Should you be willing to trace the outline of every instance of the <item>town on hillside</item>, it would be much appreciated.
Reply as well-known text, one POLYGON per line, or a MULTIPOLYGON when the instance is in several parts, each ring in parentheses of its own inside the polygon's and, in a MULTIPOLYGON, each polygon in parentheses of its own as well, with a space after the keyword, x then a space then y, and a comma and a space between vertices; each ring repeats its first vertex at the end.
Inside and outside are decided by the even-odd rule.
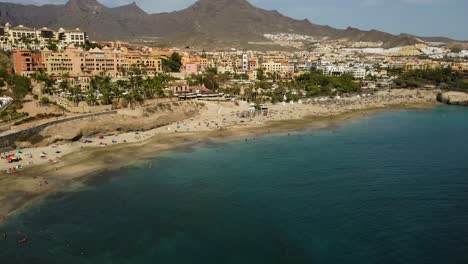
POLYGON ((235 48, 214 50, 207 50, 188 47, 166 48, 148 46, 120 41, 93 41, 80 28, 54 30, 47 28, 32 28, 8 23, 0 27, 0 83, 1 91, 0 122, 2 133, 6 134, 49 121, 72 116, 123 109, 133 109, 154 104, 161 104, 161 100, 209 102, 231 102, 240 108, 233 110, 238 116, 251 117, 252 112, 274 109, 276 105, 329 104, 335 107, 325 106, 328 112, 335 113, 337 109, 365 108, 383 100, 394 91, 418 89, 418 96, 400 94, 395 97, 412 100, 421 95, 419 91, 468 91, 468 47, 461 45, 449 46, 433 42, 387 49, 382 47, 382 43, 332 41, 294 34, 268 34, 267 38, 293 48, 286 50, 240 50, 235 48), (311 44, 307 48, 296 43, 307 40, 311 44))
POLYGON ((0 0, 0 264, 75 263, 120 263, 205 264, 221 262, 267 264, 275 263, 438 264, 468 264, 468 15, 468 0, 70 0, 0 0))

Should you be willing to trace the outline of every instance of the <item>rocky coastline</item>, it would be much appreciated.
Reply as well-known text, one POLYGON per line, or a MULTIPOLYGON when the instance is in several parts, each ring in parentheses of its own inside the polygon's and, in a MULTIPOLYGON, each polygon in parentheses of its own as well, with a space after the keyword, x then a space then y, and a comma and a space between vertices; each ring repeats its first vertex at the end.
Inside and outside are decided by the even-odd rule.
POLYGON ((441 103, 452 105, 459 105, 468 106, 468 93, 463 92, 449 91, 451 92, 439 93, 437 96, 437 101, 441 103))

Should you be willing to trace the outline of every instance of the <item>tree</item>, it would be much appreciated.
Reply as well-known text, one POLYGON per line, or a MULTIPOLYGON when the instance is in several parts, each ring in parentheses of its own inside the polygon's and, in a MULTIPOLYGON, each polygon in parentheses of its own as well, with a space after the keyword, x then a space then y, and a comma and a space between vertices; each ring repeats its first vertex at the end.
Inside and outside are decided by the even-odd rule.
POLYGON ((102 49, 102 46, 96 43, 92 42, 91 42, 88 40, 86 40, 84 45, 83 43, 82 47, 87 50, 88 50, 96 48, 102 49))
POLYGON ((24 36, 23 35, 20 39, 20 42, 24 44, 29 47, 33 42, 33 40, 28 37, 24 36))
POLYGON ((87 90, 86 97, 86 101, 88 105, 92 106, 96 105, 97 102, 96 91, 94 88, 91 88, 87 90))
POLYGON ((5 70, 5 71, 12 68, 12 62, 7 55, 0 53, 0 70, 5 70))
POLYGON ((214 74, 212 75, 217 75, 218 73, 217 68, 215 67, 211 67, 207 69, 206 72, 209 73, 214 74))
POLYGON ((13 89, 12 87, 13 93, 13 97, 17 100, 23 99, 32 89, 31 84, 31 82, 29 78, 21 76, 14 76, 13 81, 13 89))
POLYGON ((69 84, 68 80, 64 79, 66 80, 62 80, 59 85, 59 88, 64 91, 68 91, 70 85, 69 84))
POLYGON ((244 98, 249 102, 251 102, 256 101, 257 97, 257 92, 254 86, 250 85, 249 87, 244 89, 244 98))
POLYGON ((46 45, 47 49, 48 49, 52 51, 58 51, 58 41, 54 40, 48 40, 47 43, 47 47, 46 45))
POLYGON ((78 106, 78 105, 81 100, 81 88, 77 86, 68 85, 68 91, 71 95, 70 97, 72 102, 76 105, 74 106, 78 106))
POLYGON ((310 73, 305 73, 299 76, 294 80, 293 85, 297 88, 305 90, 309 96, 330 95, 336 90, 337 92, 344 93, 358 92, 360 89, 359 85, 353 82, 354 78, 350 75, 334 76, 325 76, 320 73, 316 72, 308 72, 310 73))
POLYGON ((6 54, 0 53, 0 87, 3 87, 5 82, 11 84, 12 82, 12 77, 9 73, 9 71, 12 67, 12 63, 8 56, 6 54))
POLYGON ((219 86, 219 84, 217 80, 215 75, 211 73, 207 73, 209 74, 204 75, 202 81, 204 86, 209 89, 213 91, 214 91, 218 90, 219 86))
POLYGON ((169 58, 165 59, 163 59, 162 64, 163 70, 167 72, 179 72, 182 65, 181 60, 182 59, 178 53, 177 52, 173 52, 169 58))
POLYGON ((257 70, 257 79, 261 81, 265 80, 265 77, 264 70, 260 68, 260 69, 257 70))
POLYGON ((108 105, 112 104, 112 97, 110 89, 104 89, 101 93, 102 95, 100 99, 101 104, 104 105, 108 105))
POLYGON ((130 71, 132 75, 142 75, 143 72, 142 71, 139 66, 140 65, 132 64, 129 70, 130 71))
POLYGON ((395 81, 395 85, 402 87, 414 88, 421 87, 427 84, 433 84, 437 86, 444 84, 449 88, 461 88, 461 84, 463 81, 463 76, 459 73, 453 70, 449 67, 447 68, 425 69, 420 69, 412 70, 399 74, 399 77, 395 81))
POLYGON ((40 104, 43 105, 49 105, 51 102, 49 98, 44 96, 44 98, 43 96, 40 100, 40 104))

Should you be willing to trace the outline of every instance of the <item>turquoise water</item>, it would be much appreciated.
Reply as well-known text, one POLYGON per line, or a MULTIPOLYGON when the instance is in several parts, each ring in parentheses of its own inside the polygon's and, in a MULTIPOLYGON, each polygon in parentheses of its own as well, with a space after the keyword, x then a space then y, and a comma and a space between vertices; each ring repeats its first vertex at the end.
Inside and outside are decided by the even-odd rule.
POLYGON ((85 188, 53 195, 36 205, 21 212, 0 228, 9 232, 8 241, 0 241, 0 263, 326 263, 468 263, 468 108, 441 107, 426 111, 404 111, 383 113, 332 128, 295 134, 267 136, 259 139, 207 145, 165 153, 151 160, 154 166, 131 167, 96 178, 85 188), (25 245, 17 245, 16 229, 27 234, 30 241, 25 245))

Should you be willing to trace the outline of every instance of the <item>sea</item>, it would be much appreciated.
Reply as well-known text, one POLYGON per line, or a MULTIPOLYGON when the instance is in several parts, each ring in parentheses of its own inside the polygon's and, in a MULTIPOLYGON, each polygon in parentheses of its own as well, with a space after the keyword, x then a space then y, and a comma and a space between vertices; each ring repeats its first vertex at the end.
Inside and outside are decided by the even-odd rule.
POLYGON ((140 163, 90 178, 84 185, 53 194, 11 216, 0 228, 0 233, 7 232, 7 240, 0 239, 0 263, 28 263, 32 264, 75 263, 120 264, 159 263, 241 264, 256 263, 359 263, 468 264, 468 107, 443 106, 425 110, 403 110, 378 113, 328 128, 267 135, 256 138, 201 144, 162 153, 140 163), (26 244, 17 243, 25 237, 29 238, 26 244))

